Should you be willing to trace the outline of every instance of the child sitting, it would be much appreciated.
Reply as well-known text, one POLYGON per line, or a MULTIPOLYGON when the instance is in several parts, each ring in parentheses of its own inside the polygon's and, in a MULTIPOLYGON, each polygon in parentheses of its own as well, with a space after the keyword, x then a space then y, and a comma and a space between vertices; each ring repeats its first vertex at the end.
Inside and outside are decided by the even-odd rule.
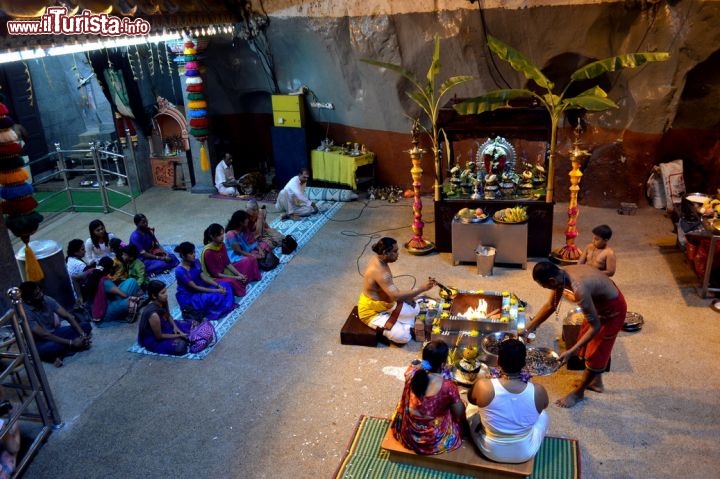
POLYGON ((140 287, 145 290, 147 286, 147 281, 145 265, 139 258, 139 252, 136 246, 132 244, 128 244, 123 247, 121 251, 121 256, 127 272, 127 277, 135 279, 140 287))
POLYGON ((114 255, 113 259, 114 273, 109 277, 115 284, 119 284, 128 278, 127 269, 122 259, 122 250, 125 245, 119 238, 114 237, 109 240, 109 248, 114 255))
POLYGON ((616 259, 615 254, 612 248, 608 247, 608 242, 612 236, 612 229, 607 225, 599 225, 592 230, 593 236, 592 242, 586 246, 585 250, 577 262, 580 264, 587 264, 594 267, 610 277, 614 276, 616 269, 616 259))

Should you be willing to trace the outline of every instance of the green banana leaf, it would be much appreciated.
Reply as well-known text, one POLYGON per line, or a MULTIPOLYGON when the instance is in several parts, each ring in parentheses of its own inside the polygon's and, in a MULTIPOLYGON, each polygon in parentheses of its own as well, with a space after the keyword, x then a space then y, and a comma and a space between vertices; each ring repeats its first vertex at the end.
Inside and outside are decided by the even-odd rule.
POLYGON ((426 77, 428 82, 428 86, 432 85, 434 88, 434 82, 436 77, 440 72, 441 65, 440 64, 440 47, 439 36, 436 34, 435 38, 433 55, 431 63, 426 77))
POLYGON ((419 90, 423 90, 423 87, 413 73, 409 71, 398 65, 390 63, 369 59, 361 59, 362 62, 382 68, 384 68, 392 71, 407 79, 409 81, 419 90))
POLYGON ((635 68, 644 65, 645 63, 652 62, 666 61, 671 56, 666 52, 653 53, 645 52, 643 53, 634 53, 617 56, 604 59, 587 64, 574 72, 571 76, 571 81, 585 80, 595 78, 605 73, 627 68, 635 68))
POLYGON ((508 107, 511 100, 523 98, 530 98, 532 97, 541 98, 532 91, 523 89, 503 89, 489 92, 483 95, 474 98, 468 99, 452 106, 460 114, 465 115, 482 113, 508 107))
POLYGON ((538 85, 550 91, 554 88, 554 83, 547 78, 538 67, 533 64, 530 60, 521 53, 493 36, 488 35, 488 47, 501 59, 509 63, 511 67, 523 75, 528 79, 532 80, 538 85))

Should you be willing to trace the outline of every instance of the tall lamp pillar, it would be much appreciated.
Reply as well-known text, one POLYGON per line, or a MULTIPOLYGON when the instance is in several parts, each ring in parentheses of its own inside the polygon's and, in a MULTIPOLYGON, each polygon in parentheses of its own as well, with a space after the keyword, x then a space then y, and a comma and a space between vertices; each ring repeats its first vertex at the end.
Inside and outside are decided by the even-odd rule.
POLYGON ((411 175, 413 179, 414 200, 413 201, 413 221, 412 225, 413 235, 412 239, 404 245, 408 252, 415 255, 425 255, 435 250, 435 246, 432 242, 426 241, 423 237, 424 224, 422 220, 421 180, 423 171, 421 164, 425 150, 419 147, 418 132, 418 125, 417 120, 414 123, 412 133, 412 141, 413 147, 409 152, 412 162, 411 175))
POLYGON ((576 263, 582 254, 581 250, 575 243, 578 233, 576 227, 579 214, 578 195, 581 179, 583 175, 580 169, 581 162, 583 158, 591 155, 588 151, 580 148, 580 140, 581 128, 579 124, 575 131, 575 139, 573 143, 573 148, 570 152, 570 157, 572 168, 569 173, 570 181, 570 196, 568 210, 568 218, 567 227, 565 231, 566 240, 566 244, 552 253, 553 258, 563 263, 576 263))

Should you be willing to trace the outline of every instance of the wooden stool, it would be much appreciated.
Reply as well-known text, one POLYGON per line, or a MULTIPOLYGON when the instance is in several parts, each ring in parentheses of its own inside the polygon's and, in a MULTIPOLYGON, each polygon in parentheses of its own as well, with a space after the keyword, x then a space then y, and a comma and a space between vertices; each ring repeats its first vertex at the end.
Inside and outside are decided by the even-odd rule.
POLYGON ((419 466, 452 473, 490 479, 524 478, 532 475, 534 464, 534 457, 526 462, 518 464, 500 463, 489 460, 479 453, 471 439, 464 439, 461 447, 455 450, 436 455, 420 455, 406 448, 393 437, 392 428, 389 426, 380 447, 389 453, 389 461, 415 466, 419 466))
POLYGON ((357 345, 373 347, 377 347, 379 336, 382 336, 382 331, 371 328, 359 319, 358 310, 356 305, 351 312, 341 330, 340 336, 341 344, 348 345, 357 345))

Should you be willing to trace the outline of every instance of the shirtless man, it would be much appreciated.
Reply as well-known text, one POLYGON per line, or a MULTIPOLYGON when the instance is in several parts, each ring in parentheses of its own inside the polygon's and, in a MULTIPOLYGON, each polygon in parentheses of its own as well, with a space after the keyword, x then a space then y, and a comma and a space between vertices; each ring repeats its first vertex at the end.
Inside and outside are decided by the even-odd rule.
POLYGON ((402 292, 394 283, 389 264, 397 261, 399 253, 397 241, 389 237, 383 237, 371 248, 377 255, 371 258, 364 274, 363 290, 358 300, 358 310, 360 319, 369 326, 375 329, 382 328, 384 336, 394 343, 405 344, 409 342, 411 338, 410 329, 414 326, 415 318, 420 311, 414 300, 418 295, 429 290, 435 286, 435 280, 431 278, 424 284, 417 288, 402 292))
POLYGON ((592 242, 586 246, 585 250, 577 262, 580 264, 587 264, 594 267, 603 272, 610 278, 616 273, 616 257, 613 249, 608 247, 608 243, 612 236, 612 229, 607 225, 599 225, 592 230, 593 236, 592 242))
POLYGON ((624 323, 627 311, 627 307, 624 297, 613 281, 602 272, 588 265, 574 265, 562 269, 550 262, 540 262, 533 268, 533 278, 541 287, 552 290, 550 297, 526 326, 525 333, 531 333, 558 309, 559 303, 563 297, 569 298, 583 309, 585 316, 576 344, 562 354, 559 358, 563 364, 572 356, 578 354, 585 359, 585 369, 580 383, 566 396, 556 401, 559 406, 569 408, 584 399, 584 393, 587 388, 601 393, 604 389, 602 374, 607 366, 615 340, 624 323))

